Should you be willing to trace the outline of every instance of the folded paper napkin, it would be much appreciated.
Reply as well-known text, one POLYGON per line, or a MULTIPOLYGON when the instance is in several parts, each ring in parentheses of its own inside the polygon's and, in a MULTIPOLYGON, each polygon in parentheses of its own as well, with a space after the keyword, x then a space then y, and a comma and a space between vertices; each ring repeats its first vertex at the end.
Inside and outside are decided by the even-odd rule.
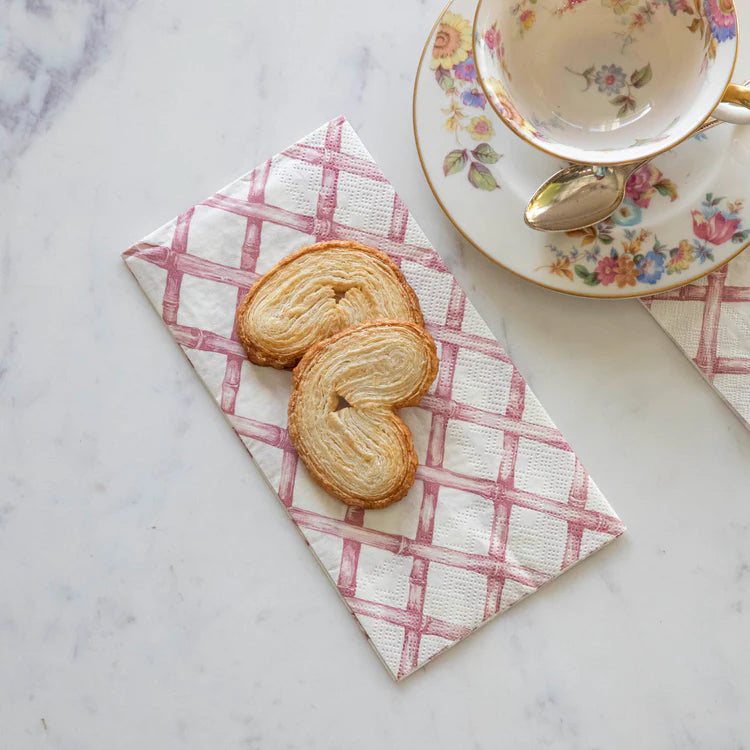
POLYGON ((391 674, 398 680, 623 532, 624 527, 442 261, 348 123, 339 117, 154 232, 123 254, 127 264, 258 465, 391 674), (440 362, 439 376, 420 406, 399 412, 411 429, 420 461, 415 484, 405 499, 384 510, 365 511, 340 504, 313 483, 297 456, 286 430, 291 375, 247 362, 233 326, 236 307, 254 281, 290 252, 311 243, 334 239, 356 240, 388 252, 419 296, 427 328, 436 341, 440 362))
POLYGON ((731 262, 696 282, 646 298, 643 302, 651 314, 750 430, 750 250, 746 250, 731 262))

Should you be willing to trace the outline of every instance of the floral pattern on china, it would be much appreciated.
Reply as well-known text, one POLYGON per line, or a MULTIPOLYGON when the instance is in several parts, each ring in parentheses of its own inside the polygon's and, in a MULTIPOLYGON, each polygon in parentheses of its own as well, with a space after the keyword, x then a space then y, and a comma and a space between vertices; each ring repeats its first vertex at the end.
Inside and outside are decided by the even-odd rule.
POLYGON ((699 209, 692 210, 692 235, 671 246, 666 245, 650 230, 641 227, 643 212, 648 208, 655 193, 678 199, 676 187, 655 167, 646 165, 633 175, 627 186, 627 197, 617 213, 598 225, 566 234, 577 242, 571 247, 562 248, 555 244, 548 245, 553 261, 536 269, 567 278, 571 282, 578 279, 588 286, 615 284, 618 288, 635 287, 637 283, 654 286, 665 274, 678 276, 714 259, 714 249, 727 243, 744 244, 750 239, 750 230, 744 229, 741 213, 744 207, 742 199, 732 202, 708 192, 699 209))
MULTIPOLYGON (((484 1, 484 5, 498 10, 477 11, 476 56, 481 70, 480 83, 496 112, 526 140, 562 158, 595 163, 614 163, 647 157, 658 144, 686 136, 703 103, 693 94, 702 87, 692 71, 703 73, 717 60, 718 45, 737 39, 736 17, 732 0, 518 0, 507 5, 484 1), (528 70, 536 68, 536 59, 520 52, 519 41, 544 24, 543 35, 534 41, 547 47, 551 35, 550 20, 559 17, 581 19, 575 11, 595 5, 612 11, 607 32, 615 34, 621 57, 590 65, 579 58, 579 48, 553 47, 547 53, 557 59, 569 60, 562 68, 585 78, 586 92, 595 82, 599 93, 608 93, 615 108, 609 115, 576 96, 576 88, 567 89, 562 79, 553 74, 543 86, 528 70), (663 28, 665 18, 673 18, 699 46, 686 41, 666 55, 662 38, 649 37, 648 30, 663 28), (635 90, 648 84, 657 74, 658 88, 639 106, 635 90), (675 61, 683 55, 698 62, 679 73, 675 61), (696 109, 681 110, 679 102, 693 102, 696 109), (632 54, 629 50, 640 38, 645 45, 632 54), (649 52, 656 51, 659 60, 648 62, 649 52), (674 76, 682 82, 680 88, 669 85, 674 76)), ((570 26, 554 35, 555 40, 569 38, 570 26)), ((727 70, 729 52, 722 56, 719 71, 727 70)), ((721 80, 722 72, 715 73, 711 86, 721 80)), ((675 38, 668 27, 668 39, 675 38)))
MULTIPOLYGON (((707 193, 700 205, 690 210, 691 228, 680 241, 664 244, 645 224, 654 201, 678 201, 679 186, 650 163, 634 173, 627 184, 625 199, 617 212, 597 226, 562 235, 563 239, 547 246, 551 261, 536 268, 536 273, 553 275, 576 285, 628 288, 655 286, 665 275, 679 281, 680 276, 694 273, 698 267, 714 259, 715 249, 728 245, 740 245, 750 241, 750 230, 743 225, 744 201, 707 193)), ((467 171, 468 183, 475 188, 492 191, 499 187, 499 176, 490 171, 489 165, 497 164, 500 157, 491 144, 496 135, 492 120, 485 115, 487 100, 476 84, 476 72, 471 52, 469 20, 448 11, 441 20, 432 52, 431 63, 436 82, 448 99, 444 129, 456 135, 457 147, 445 156, 442 167, 446 179, 467 171), (483 141, 472 148, 469 141, 483 141)), ((650 81, 649 71, 642 69, 633 72, 629 78, 608 66, 586 71, 586 81, 603 89, 603 94, 616 93, 627 85, 638 89, 650 81)), ((502 55, 502 39, 491 30, 485 35, 485 43, 502 55)), ((705 140, 705 135, 697 135, 696 140, 705 140)))
MULTIPOLYGON (((523 117, 510 99, 502 82, 497 77, 490 77, 485 82, 493 99, 494 105, 508 122, 520 131, 528 134, 541 141, 546 141, 547 137, 540 127, 545 124, 540 122, 535 123, 523 117)), ((498 61, 508 80, 512 80, 512 75, 505 62, 505 46, 496 22, 483 35, 478 32, 477 43, 494 59, 498 61)), ((536 17, 535 11, 529 8, 523 9, 527 4, 536 2, 536 0, 523 0, 513 7, 512 13, 518 18, 520 32, 530 29, 534 24, 536 17)), ((471 41, 469 48, 471 50, 471 41)))
POLYGON ((618 117, 636 110, 637 102, 633 90, 642 88, 650 82, 653 74, 650 63, 627 76, 623 68, 615 64, 602 65, 598 72, 595 63, 582 72, 575 71, 566 66, 568 72, 583 78, 585 82, 585 87, 582 91, 588 91, 595 83, 599 93, 613 98, 609 99, 610 103, 618 107, 618 117))
MULTIPOLYGON (((600 4, 613 10, 623 28, 619 35, 624 47, 632 43, 638 33, 651 23, 657 10, 661 7, 668 7, 673 15, 684 14, 690 22, 686 27, 689 32, 697 34, 703 39, 708 61, 716 58, 717 44, 732 39, 736 36, 736 17, 732 0, 600 0, 600 4)), ((536 20, 536 10, 537 0, 520 0, 511 7, 511 14, 517 19, 519 33, 522 34, 532 28, 536 20)), ((554 12, 559 15, 566 13, 587 2, 597 2, 597 0, 564 0, 554 12)))
POLYGON ((698 35, 703 41, 705 49, 704 65, 716 58, 718 44, 733 39, 736 35, 736 17, 732 0, 646 0, 642 3, 637 0, 602 0, 602 4, 611 6, 615 12, 622 17, 621 22, 624 28, 621 35, 623 48, 632 43, 639 32, 652 22, 656 11, 659 7, 668 6, 673 15, 683 14, 688 22, 686 27, 689 32, 698 35))
POLYGON ((486 97, 478 85, 476 69, 471 54, 471 27, 468 20, 456 14, 448 12, 443 15, 438 28, 432 50, 431 66, 435 71, 436 80, 448 99, 448 105, 442 110, 447 116, 444 126, 447 131, 455 135, 456 147, 446 155, 443 164, 443 174, 447 176, 466 172, 469 183, 475 188, 491 192, 500 187, 498 180, 490 167, 498 162, 502 155, 497 153, 490 142, 495 136, 494 126, 486 115, 472 112, 483 112, 487 105, 486 97))
MULTIPOLYGON (((612 8, 623 28, 618 34, 624 48, 633 43, 638 33, 652 23, 657 10, 662 7, 667 7, 673 15, 684 14, 689 23, 685 26, 688 31, 701 37, 705 47, 705 63, 715 60, 718 44, 735 38, 737 33, 735 12, 732 0, 599 0, 603 6, 612 8)), ((519 34, 523 34, 534 26, 537 17, 534 8, 538 0, 521 0, 512 6, 511 13, 517 19, 519 34)), ((482 36, 478 36, 478 42, 485 44, 492 53, 504 58, 504 47, 496 24, 482 36)), ((597 2, 597 0, 565 0, 554 12, 559 15, 566 13, 587 2, 597 2)), ((504 72, 508 75, 507 67, 503 65, 504 72)))

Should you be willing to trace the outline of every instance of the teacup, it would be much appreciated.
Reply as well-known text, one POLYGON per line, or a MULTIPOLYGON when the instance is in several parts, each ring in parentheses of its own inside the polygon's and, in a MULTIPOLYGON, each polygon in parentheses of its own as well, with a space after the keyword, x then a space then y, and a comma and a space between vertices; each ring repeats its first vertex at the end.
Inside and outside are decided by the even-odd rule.
POLYGON ((542 150, 569 161, 603 165, 624 163, 648 158, 667 150, 691 135, 712 113, 723 120, 750 124, 750 89, 730 83, 738 53, 737 20, 733 0, 582 0, 479 0, 474 23, 473 46, 478 78, 491 105, 507 125, 528 142, 542 150))

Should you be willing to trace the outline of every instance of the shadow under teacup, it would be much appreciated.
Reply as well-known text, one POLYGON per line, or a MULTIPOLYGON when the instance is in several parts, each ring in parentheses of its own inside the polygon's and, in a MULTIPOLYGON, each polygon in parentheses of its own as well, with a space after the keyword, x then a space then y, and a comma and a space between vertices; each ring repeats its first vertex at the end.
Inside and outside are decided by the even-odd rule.
POLYGON ((730 83, 738 51, 736 11, 732 0, 650 0, 645 4, 636 0, 479 0, 474 23, 473 45, 477 75, 490 104, 509 127, 535 147, 568 161, 606 165, 646 159, 670 148, 685 139, 712 114, 730 122, 750 123, 750 90, 730 83))

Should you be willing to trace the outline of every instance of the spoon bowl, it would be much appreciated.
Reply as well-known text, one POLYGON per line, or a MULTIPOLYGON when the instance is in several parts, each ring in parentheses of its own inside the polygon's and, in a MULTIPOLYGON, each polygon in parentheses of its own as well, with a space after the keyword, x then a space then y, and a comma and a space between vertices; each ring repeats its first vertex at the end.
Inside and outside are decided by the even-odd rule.
MULTIPOLYGON (((542 184, 528 203, 524 216, 526 224, 536 230, 548 232, 573 231, 595 225, 611 216, 623 201, 629 177, 650 160, 643 160, 627 164, 610 166, 574 164, 559 171, 542 184)), ((723 121, 711 118, 696 130, 696 134, 711 129, 723 121)))
POLYGON ((573 231, 599 223, 616 211, 624 198, 627 180, 631 173, 629 165, 627 171, 619 167, 608 168, 591 165, 572 165, 556 173, 539 188, 529 203, 525 212, 524 219, 529 226, 540 231, 573 231))

